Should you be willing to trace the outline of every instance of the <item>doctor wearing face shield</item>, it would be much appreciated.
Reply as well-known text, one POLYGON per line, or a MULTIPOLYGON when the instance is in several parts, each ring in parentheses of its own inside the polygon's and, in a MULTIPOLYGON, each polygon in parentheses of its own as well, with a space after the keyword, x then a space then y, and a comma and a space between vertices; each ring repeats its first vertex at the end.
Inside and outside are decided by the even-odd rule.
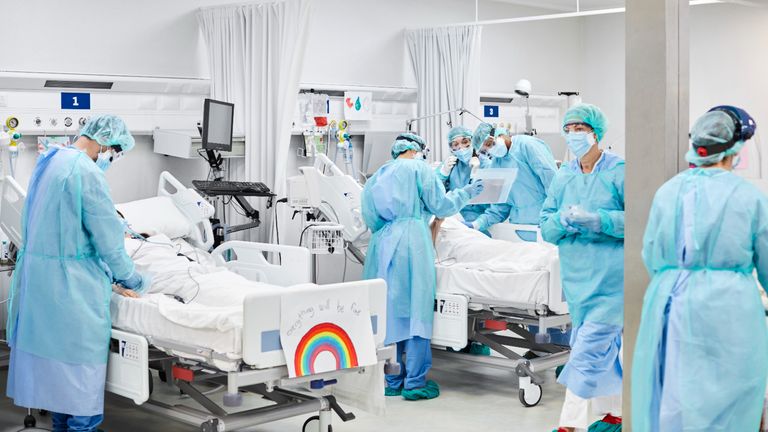
POLYGON ((643 241, 642 257, 651 279, 645 295, 633 362, 632 379, 632 425, 635 432, 668 431, 758 431, 765 395, 768 358, 768 338, 765 313, 754 276, 764 288, 768 287, 768 197, 749 182, 732 172, 745 143, 756 133, 756 123, 745 110, 731 106, 718 106, 697 119, 691 130, 691 148, 685 158, 692 167, 670 179, 655 194, 643 241))
POLYGON ((563 122, 563 129, 568 147, 577 158, 561 167, 551 185, 541 213, 541 232, 544 240, 558 246, 563 290, 572 320, 571 355, 558 381, 567 388, 560 420, 561 431, 569 432, 587 430, 593 414, 606 415, 602 422, 613 425, 621 422, 622 365, 620 355, 623 327, 624 251, 624 182, 625 164, 621 158, 601 149, 599 145, 606 132, 606 118, 600 109, 593 105, 578 104, 567 111, 563 122))
POLYGON ((102 422, 104 392, 111 325, 109 305, 113 282, 138 292, 143 290, 148 281, 135 271, 134 264, 125 251, 122 225, 117 216, 103 172, 122 155, 134 147, 135 142, 122 120, 112 115, 92 117, 83 127, 78 138, 71 147, 52 147, 39 157, 30 180, 22 218, 23 243, 20 248, 13 277, 9 304, 8 337, 12 352, 6 393, 20 406, 51 411, 54 431, 93 431, 102 422))
POLYGON ((387 282, 387 304, 386 343, 397 345, 397 357, 401 367, 400 375, 386 375, 386 396, 401 396, 407 400, 430 399, 439 396, 439 386, 426 378, 431 365, 431 343, 433 312, 436 291, 435 254, 427 222, 434 216, 443 218, 456 214, 473 197, 482 192, 482 182, 474 182, 446 193, 443 184, 434 171, 418 154, 427 147, 424 141, 419 135, 404 133, 396 138, 391 151, 393 159, 380 168, 366 183, 362 195, 362 211, 365 222, 373 234, 367 252, 364 269, 364 279, 382 278, 387 282))
POLYGON ((486 232, 493 225, 507 221, 517 224, 539 225, 539 217, 548 189, 557 169, 554 158, 546 143, 539 139, 528 135, 519 135, 511 136, 505 128, 493 128, 490 124, 484 123, 477 128, 473 137, 473 144, 478 154, 491 156, 492 160, 490 168, 517 168, 517 176, 505 202, 491 205, 478 217, 466 226, 486 232))

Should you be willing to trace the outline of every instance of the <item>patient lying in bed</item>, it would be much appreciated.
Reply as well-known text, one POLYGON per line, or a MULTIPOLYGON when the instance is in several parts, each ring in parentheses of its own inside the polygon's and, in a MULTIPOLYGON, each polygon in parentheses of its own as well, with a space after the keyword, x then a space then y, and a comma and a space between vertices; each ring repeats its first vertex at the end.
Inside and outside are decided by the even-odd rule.
POLYGON ((132 257, 138 271, 151 276, 151 284, 139 299, 128 299, 113 295, 112 303, 113 325, 120 328, 125 323, 141 322, 125 315, 134 312, 120 310, 120 304, 125 301, 144 301, 156 305, 164 318, 177 324, 197 328, 215 328, 221 330, 242 327, 242 307, 245 296, 254 289, 270 289, 272 285, 251 281, 223 267, 218 267, 208 253, 196 249, 182 240, 172 240, 164 235, 156 235, 143 240, 126 238, 125 243, 127 254, 132 257))
POLYGON ((549 243, 518 242, 514 243, 507 241, 491 239, 482 233, 468 228, 456 218, 449 218, 444 220, 437 231, 435 242, 437 263, 446 266, 459 266, 480 270, 486 270, 495 272, 516 273, 547 270, 552 261, 557 258, 557 248, 549 243))

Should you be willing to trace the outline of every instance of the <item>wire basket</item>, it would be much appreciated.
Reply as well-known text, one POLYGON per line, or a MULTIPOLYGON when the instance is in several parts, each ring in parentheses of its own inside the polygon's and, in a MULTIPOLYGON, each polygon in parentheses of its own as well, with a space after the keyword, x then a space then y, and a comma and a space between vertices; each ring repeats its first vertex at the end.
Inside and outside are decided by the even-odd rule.
POLYGON ((332 254, 342 254, 344 250, 344 241, 342 233, 343 226, 332 222, 318 222, 308 227, 310 253, 319 255, 332 254))

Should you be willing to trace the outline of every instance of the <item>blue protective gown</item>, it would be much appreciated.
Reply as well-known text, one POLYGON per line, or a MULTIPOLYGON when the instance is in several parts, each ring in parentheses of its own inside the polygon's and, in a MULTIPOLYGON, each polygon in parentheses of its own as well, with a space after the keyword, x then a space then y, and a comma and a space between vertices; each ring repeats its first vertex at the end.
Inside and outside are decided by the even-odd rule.
POLYGON ((134 274, 134 264, 125 251, 122 225, 118 219, 103 173, 86 154, 77 149, 54 147, 39 157, 30 181, 23 217, 23 238, 12 282, 8 324, 9 338, 12 354, 8 380, 7 394, 17 405, 79 416, 94 416, 102 413, 111 323, 109 307, 111 292, 111 282, 104 269, 105 264, 117 280, 126 280, 134 274))
POLYGON ((654 199, 644 239, 643 258, 652 279, 645 296, 640 327, 633 361, 632 416, 633 430, 638 432, 697 431, 717 432, 758 431, 765 392, 768 345, 765 314, 753 274, 754 269, 763 287, 768 287, 768 199, 751 184, 728 171, 696 168, 678 174, 659 189, 654 199))
POLYGON ((605 151, 590 174, 583 173, 577 160, 561 167, 552 183, 541 214, 541 230, 543 239, 558 246, 560 257, 562 283, 573 325, 571 340, 571 356, 558 380, 579 397, 587 399, 621 393, 622 370, 619 361, 619 353, 623 321, 624 245, 624 160, 605 151), (560 213, 572 205, 579 205, 586 211, 600 214, 601 233, 584 232, 568 233, 561 223, 560 213))
MULTIPOLYGON (((447 178, 440 173, 440 166, 436 170, 438 177, 442 180, 447 191, 450 191, 462 188, 470 183, 471 168, 470 165, 459 160, 453 168, 447 178)), ((468 222, 472 222, 485 212, 490 206, 487 204, 467 204, 460 212, 464 220, 468 222)))
POLYGON ((478 230, 486 230, 493 225, 509 220, 510 223, 537 225, 539 221, 541 209, 547 195, 547 191, 557 170, 556 164, 551 152, 546 144, 540 139, 525 135, 517 135, 512 137, 512 145, 507 155, 502 158, 494 158, 491 168, 514 168, 518 169, 516 180, 511 189, 506 203, 493 204, 480 216, 475 220, 478 230))
POLYGON ((459 189, 446 193, 443 184, 428 165, 422 161, 410 159, 395 159, 382 166, 366 183, 362 196, 362 207, 364 220, 373 234, 367 252, 364 269, 364 279, 380 278, 386 280, 388 290, 386 343, 391 344, 418 336, 424 339, 431 339, 434 304, 436 288, 435 254, 428 223, 432 215, 443 218, 457 213, 470 200, 469 193, 459 189))

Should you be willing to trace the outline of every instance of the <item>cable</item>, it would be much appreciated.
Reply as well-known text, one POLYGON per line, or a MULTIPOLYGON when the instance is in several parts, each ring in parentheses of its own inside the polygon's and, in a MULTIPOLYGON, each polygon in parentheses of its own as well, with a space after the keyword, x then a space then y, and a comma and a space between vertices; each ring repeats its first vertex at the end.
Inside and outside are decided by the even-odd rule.
POLYGON ((318 226, 318 224, 310 224, 306 227, 305 227, 303 231, 301 232, 299 242, 299 246, 302 246, 303 244, 303 237, 306 231, 310 228, 314 226, 318 226))

